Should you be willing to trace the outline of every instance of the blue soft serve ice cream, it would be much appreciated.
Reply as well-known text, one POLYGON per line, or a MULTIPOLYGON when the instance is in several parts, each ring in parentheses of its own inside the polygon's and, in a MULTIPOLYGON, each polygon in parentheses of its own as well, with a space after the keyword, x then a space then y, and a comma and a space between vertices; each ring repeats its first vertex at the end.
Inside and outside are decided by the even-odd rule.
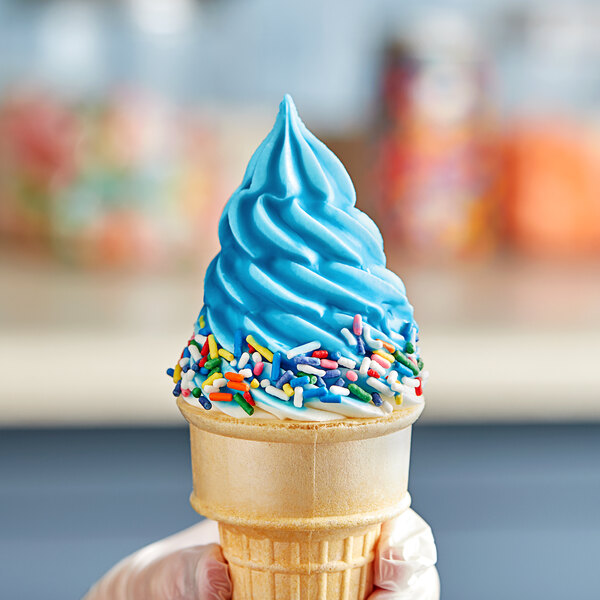
POLYGON ((344 418, 383 417, 399 406, 421 401, 422 364, 417 347, 418 331, 402 280, 387 268, 380 231, 371 219, 355 207, 355 190, 348 174, 338 158, 304 126, 290 97, 284 96, 273 129, 252 156, 242 182, 225 207, 218 229, 221 249, 206 271, 203 306, 195 326, 194 333, 175 368, 169 371, 175 382, 174 395, 183 395, 209 409, 214 407, 236 418, 284 418, 320 421, 344 418))

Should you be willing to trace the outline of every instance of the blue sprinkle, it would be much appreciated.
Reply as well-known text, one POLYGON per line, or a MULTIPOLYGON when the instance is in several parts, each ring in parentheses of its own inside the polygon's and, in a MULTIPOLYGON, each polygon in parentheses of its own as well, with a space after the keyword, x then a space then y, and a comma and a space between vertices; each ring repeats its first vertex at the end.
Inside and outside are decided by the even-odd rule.
POLYGON ((357 350, 358 354, 363 355, 365 355, 365 345, 363 340, 362 337, 357 337, 357 350))
POLYGON ((182 367, 182 371, 183 373, 187 373, 187 370, 188 372, 190 368, 188 364, 187 364, 182 367))
POLYGON ((340 377, 334 384, 340 387, 345 387, 345 383, 344 379, 340 377))
POLYGON ((166 374, 170 377, 173 377, 174 373, 174 369, 173 368, 169 368, 166 370, 166 374))
POLYGON ((331 370, 327 370, 323 376, 324 380, 325 379, 339 378, 341 375, 341 371, 338 369, 333 369, 331 370))
POLYGON ((209 399, 202 395, 198 398, 198 402, 207 410, 209 410, 213 407, 209 399))
POLYGON ((241 356, 242 352, 242 345, 243 335, 241 330, 236 330, 234 336, 234 355, 237 359, 241 356))
POLYGON ((281 352, 274 352, 273 356, 270 379, 275 386, 280 377, 281 352))
POLYGON ((326 385, 326 384, 323 378, 319 376, 315 376, 317 377, 317 385, 321 387, 325 387, 326 385))
POLYGON ((209 371, 208 370, 206 367, 201 367, 200 372, 200 373, 205 375, 208 374, 209 371))
POLYGON ((183 352, 183 358, 190 358, 190 352, 188 347, 186 346, 183 352))
POLYGON ((330 403, 341 403, 342 398, 340 395, 331 393, 327 393, 319 399, 323 402, 330 403))
POLYGON ((334 352, 329 354, 329 359, 337 361, 341 356, 341 352, 337 351, 334 352))
POLYGON ((294 373, 290 370, 288 370, 278 379, 275 385, 277 388, 282 389, 284 385, 290 381, 294 376, 294 373))
POLYGON ((381 396, 378 392, 372 392, 372 400, 374 405, 377 406, 381 406, 383 402, 381 396))
POLYGON ((181 394, 181 382, 177 382, 173 390, 173 394, 175 397, 179 397, 181 394))
POLYGON ((303 393, 303 397, 304 399, 316 397, 321 397, 327 394, 327 392, 326 388, 322 387, 320 388, 314 388, 304 389, 303 393))
POLYGON ((402 364, 397 361, 395 362, 394 363, 393 368, 398 371, 400 376, 403 376, 414 377, 414 373, 409 368, 402 364))
POLYGON ((320 365, 320 361, 317 357, 302 356, 298 356, 291 359, 295 365, 304 364, 312 366, 319 367, 320 365))
POLYGON ((201 369, 200 368, 197 363, 193 362, 191 368, 196 372, 197 372, 201 369))
POLYGON ((295 387, 307 385, 310 383, 310 378, 307 376, 303 376, 301 377, 297 377, 290 380, 289 383, 292 387, 295 387))

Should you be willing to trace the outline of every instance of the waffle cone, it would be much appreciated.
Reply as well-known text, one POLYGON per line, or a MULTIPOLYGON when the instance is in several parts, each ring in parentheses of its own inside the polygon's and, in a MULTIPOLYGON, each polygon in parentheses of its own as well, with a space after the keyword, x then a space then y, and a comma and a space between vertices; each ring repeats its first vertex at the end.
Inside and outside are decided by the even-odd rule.
POLYGON ((411 426, 421 413, 421 406, 396 411, 387 417, 375 419, 349 419, 324 423, 281 421, 237 420, 216 411, 206 411, 179 397, 178 406, 190 425, 193 479, 192 506, 197 512, 218 521, 223 553, 229 564, 235 600, 364 600, 372 590, 374 552, 383 522, 398 515, 411 504, 407 491, 411 426))

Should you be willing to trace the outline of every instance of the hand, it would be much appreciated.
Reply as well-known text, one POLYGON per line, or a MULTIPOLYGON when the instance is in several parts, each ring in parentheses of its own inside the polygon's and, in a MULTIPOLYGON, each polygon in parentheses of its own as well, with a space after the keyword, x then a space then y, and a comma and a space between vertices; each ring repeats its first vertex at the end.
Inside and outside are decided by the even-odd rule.
MULTIPOLYGON (((116 565, 85 596, 84 600, 226 600, 231 599, 232 589, 227 567, 218 545, 218 530, 215 522, 206 520, 197 525, 140 550, 116 565)), ((378 545, 374 567, 374 580, 376 587, 369 600, 439 600, 439 581, 435 567, 436 557, 435 545, 430 527, 411 509, 383 526, 381 539, 378 545)))

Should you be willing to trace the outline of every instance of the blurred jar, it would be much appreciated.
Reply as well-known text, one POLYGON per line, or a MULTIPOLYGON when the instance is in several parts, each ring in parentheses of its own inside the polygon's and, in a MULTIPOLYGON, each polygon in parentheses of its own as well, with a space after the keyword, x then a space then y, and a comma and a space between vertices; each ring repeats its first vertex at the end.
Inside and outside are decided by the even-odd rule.
POLYGON ((488 66, 472 26, 460 17, 437 14, 419 21, 404 34, 387 45, 384 56, 377 132, 376 171, 376 207, 388 244, 401 247, 420 258, 433 259, 484 256, 494 247, 495 235, 492 218, 495 180, 495 157, 491 142, 487 78, 488 66))

